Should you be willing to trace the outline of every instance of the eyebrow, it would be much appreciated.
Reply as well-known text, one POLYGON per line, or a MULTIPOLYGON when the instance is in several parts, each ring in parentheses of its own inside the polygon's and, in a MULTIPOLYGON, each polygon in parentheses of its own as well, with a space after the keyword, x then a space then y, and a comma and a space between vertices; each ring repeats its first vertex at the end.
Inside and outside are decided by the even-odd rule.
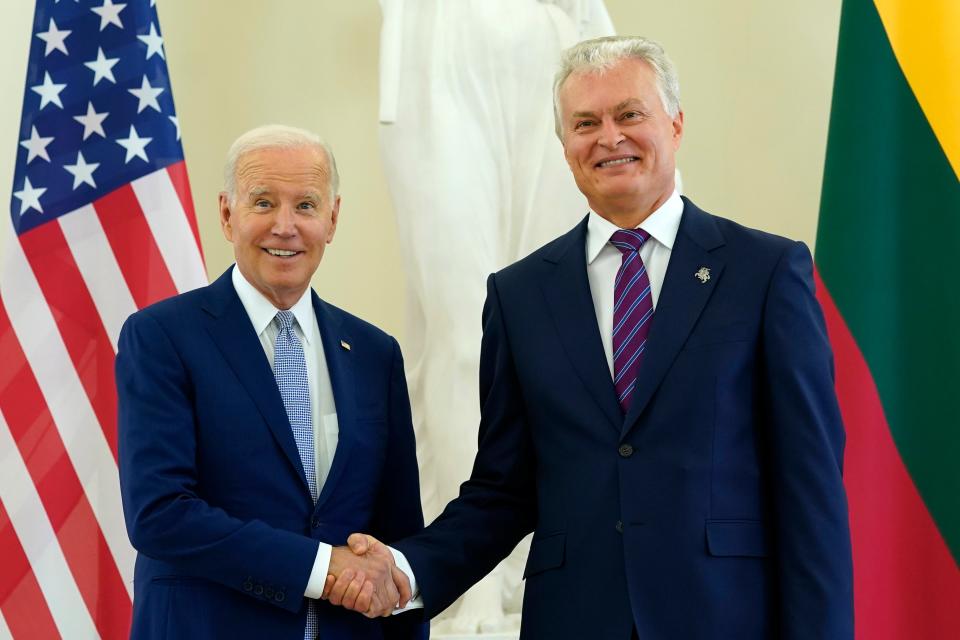
MULTIPOLYGON (((638 103, 642 108, 643 104, 638 98, 628 98, 615 106, 612 111, 619 111, 634 103, 638 103)), ((576 118, 585 117, 594 117, 596 116, 595 112, 589 111, 577 111, 572 114, 572 117, 576 118)))
MULTIPOLYGON (((254 197, 271 194, 272 193, 270 189, 266 187, 254 187, 249 190, 248 195, 254 197)), ((297 199, 309 199, 318 201, 322 201, 321 195, 316 191, 308 191, 299 195, 297 199)))

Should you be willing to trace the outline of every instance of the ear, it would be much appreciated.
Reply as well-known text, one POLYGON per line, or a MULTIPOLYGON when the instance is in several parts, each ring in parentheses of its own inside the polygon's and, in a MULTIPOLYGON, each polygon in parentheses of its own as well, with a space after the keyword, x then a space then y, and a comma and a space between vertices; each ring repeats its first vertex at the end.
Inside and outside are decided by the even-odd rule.
POLYGON ((684 115, 683 111, 681 109, 672 121, 673 133, 673 142, 675 150, 679 148, 683 133, 684 115))
POLYGON ((223 234, 228 241, 232 243, 233 239, 232 220, 232 214, 229 196, 226 192, 219 192, 219 202, 220 222, 223 234))
POLYGON ((331 212, 331 222, 329 231, 327 235, 326 243, 328 244, 332 243, 336 230, 341 202, 341 198, 338 194, 334 201, 331 212))

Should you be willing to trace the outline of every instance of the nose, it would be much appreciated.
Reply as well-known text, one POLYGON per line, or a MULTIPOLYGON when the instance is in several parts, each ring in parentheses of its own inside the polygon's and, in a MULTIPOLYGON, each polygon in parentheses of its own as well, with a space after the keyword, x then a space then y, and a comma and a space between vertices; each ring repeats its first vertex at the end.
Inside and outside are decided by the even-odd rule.
POLYGON ((271 231, 274 235, 282 237, 290 237, 296 235, 296 214, 292 206, 288 205, 281 205, 276 210, 271 231))
POLYGON ((618 124, 613 118, 604 118, 601 123, 600 134, 598 138, 598 144, 613 151, 625 137, 622 133, 618 124))

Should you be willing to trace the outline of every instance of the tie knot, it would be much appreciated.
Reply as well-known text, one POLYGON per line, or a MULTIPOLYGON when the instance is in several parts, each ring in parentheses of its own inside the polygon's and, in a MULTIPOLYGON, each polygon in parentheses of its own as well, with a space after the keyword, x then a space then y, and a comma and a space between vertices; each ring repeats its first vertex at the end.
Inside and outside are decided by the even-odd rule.
POLYGON ((644 242, 650 237, 648 232, 641 229, 619 229, 611 235, 610 242, 623 253, 639 251, 644 242))
POLYGON ((275 320, 281 330, 287 329, 291 329, 293 325, 294 316, 291 310, 281 310, 276 313, 275 320))

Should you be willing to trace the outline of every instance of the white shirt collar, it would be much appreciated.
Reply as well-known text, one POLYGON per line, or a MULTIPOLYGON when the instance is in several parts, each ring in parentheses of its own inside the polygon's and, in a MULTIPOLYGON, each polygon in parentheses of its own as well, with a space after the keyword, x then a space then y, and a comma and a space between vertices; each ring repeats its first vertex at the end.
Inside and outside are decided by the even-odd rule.
MULTIPOLYGON (((650 236, 668 249, 672 250, 678 230, 684 205, 677 191, 675 189, 670 197, 657 209, 646 218, 638 227, 648 232, 650 236)), ((620 228, 591 210, 589 214, 586 244, 586 255, 588 264, 592 263, 607 244, 613 233, 620 228)))
MULTIPOLYGON (((266 328, 273 320, 279 310, 243 276, 238 267, 234 265, 232 276, 233 285, 252 323, 257 335, 261 335, 266 328)), ((311 341, 312 332, 309 328, 315 317, 312 305, 311 288, 307 287, 303 295, 290 309, 301 329, 301 334, 308 346, 311 341)))

